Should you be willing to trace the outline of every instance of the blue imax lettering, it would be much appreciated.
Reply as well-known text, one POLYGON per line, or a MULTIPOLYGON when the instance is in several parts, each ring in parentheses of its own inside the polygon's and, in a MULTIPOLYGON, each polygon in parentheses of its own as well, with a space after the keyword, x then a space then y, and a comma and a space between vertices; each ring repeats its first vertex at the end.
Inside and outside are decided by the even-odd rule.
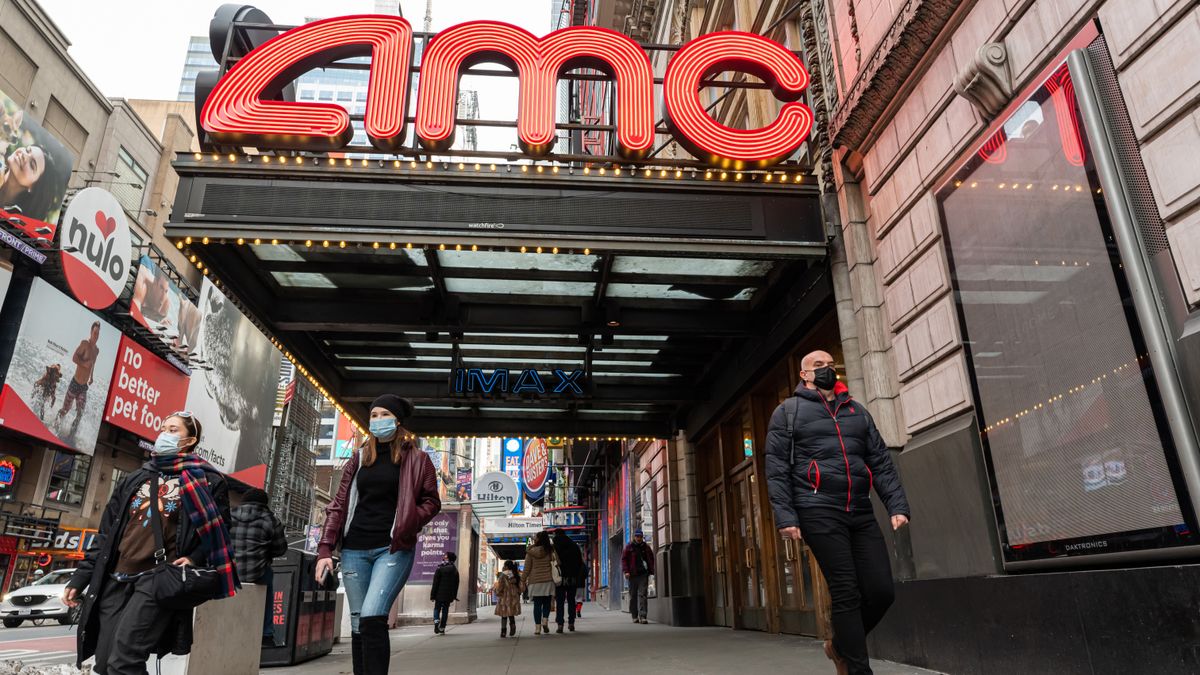
POLYGON ((520 371, 513 377, 509 369, 496 369, 487 374, 481 368, 456 368, 452 380, 452 391, 456 394, 529 394, 546 395, 549 386, 549 393, 554 395, 571 394, 579 396, 584 394, 583 383, 584 371, 577 369, 568 373, 562 369, 554 369, 548 378, 535 369, 527 369, 520 371))

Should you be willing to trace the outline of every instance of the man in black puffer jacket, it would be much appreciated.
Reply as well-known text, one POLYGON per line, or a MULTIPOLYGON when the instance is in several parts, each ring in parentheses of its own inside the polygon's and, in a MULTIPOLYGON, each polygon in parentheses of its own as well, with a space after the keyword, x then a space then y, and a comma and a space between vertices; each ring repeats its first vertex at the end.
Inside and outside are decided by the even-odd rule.
POLYGON ((457 554, 448 550, 443 557, 443 561, 436 570, 431 585, 430 598, 434 605, 434 634, 444 634, 448 620, 449 608, 451 604, 457 600, 460 582, 460 577, 456 565, 457 554))
POLYGON ((893 529, 906 525, 910 514, 906 497, 888 449, 866 408, 851 398, 846 387, 837 380, 831 354, 817 350, 802 359, 801 383, 794 395, 776 408, 769 423, 765 463, 770 497, 778 530, 785 539, 801 540, 803 535, 818 562, 831 593, 834 639, 825 644, 826 655, 835 662, 839 674, 871 675, 865 636, 880 621, 893 600, 894 592, 887 550, 873 513, 869 490, 873 486, 887 508, 893 529))

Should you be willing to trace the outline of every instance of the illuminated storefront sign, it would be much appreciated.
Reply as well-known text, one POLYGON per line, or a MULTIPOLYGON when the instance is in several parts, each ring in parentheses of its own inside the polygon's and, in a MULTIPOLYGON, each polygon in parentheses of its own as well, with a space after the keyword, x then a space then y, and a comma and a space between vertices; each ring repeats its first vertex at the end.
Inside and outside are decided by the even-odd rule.
MULTIPOLYGON (((339 150, 354 137, 349 115, 342 107, 329 103, 266 100, 300 74, 348 57, 372 57, 363 128, 374 147, 391 153, 404 146, 413 36, 411 25, 401 17, 365 15, 324 19, 287 31, 252 50, 225 75, 201 105, 200 123, 213 141, 239 146, 324 151, 339 150)), ((595 26, 570 26, 538 38, 522 28, 501 22, 475 21, 453 26, 434 37, 422 59, 415 125, 419 142, 430 151, 441 152, 453 145, 459 80, 466 69, 481 62, 499 63, 516 70, 520 84, 517 127, 521 151, 534 156, 544 156, 554 147, 556 84, 562 74, 582 67, 601 70, 613 78, 620 103, 614 115, 618 153, 633 161, 650 153, 655 141, 654 73, 646 52, 631 37, 595 26)), ((739 168, 772 165, 792 154, 809 135, 814 117, 801 99, 809 77, 800 59, 777 42, 752 33, 725 31, 702 36, 686 43, 670 61, 662 87, 670 130, 676 140, 699 158, 714 165, 739 168), (775 121, 759 129, 742 130, 724 126, 709 115, 698 91, 705 78, 724 71, 742 71, 760 78, 784 104, 775 121)))
POLYGON ((485 370, 478 368, 457 368, 452 379, 452 391, 456 394, 486 394, 501 393, 524 394, 565 394, 584 395, 583 383, 584 371, 576 369, 569 373, 561 369, 554 369, 551 376, 557 382, 549 383, 550 377, 545 377, 535 369, 526 369, 519 372, 515 377, 511 377, 511 371, 507 369, 496 369, 485 375, 485 370))

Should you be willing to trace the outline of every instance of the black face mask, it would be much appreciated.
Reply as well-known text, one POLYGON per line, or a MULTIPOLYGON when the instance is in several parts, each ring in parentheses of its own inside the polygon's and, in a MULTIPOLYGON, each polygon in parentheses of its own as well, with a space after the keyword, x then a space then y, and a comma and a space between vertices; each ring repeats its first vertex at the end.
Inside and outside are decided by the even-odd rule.
POLYGON ((835 370, 831 367, 824 367, 813 370, 813 384, 818 388, 824 390, 832 390, 837 381, 837 376, 835 370))

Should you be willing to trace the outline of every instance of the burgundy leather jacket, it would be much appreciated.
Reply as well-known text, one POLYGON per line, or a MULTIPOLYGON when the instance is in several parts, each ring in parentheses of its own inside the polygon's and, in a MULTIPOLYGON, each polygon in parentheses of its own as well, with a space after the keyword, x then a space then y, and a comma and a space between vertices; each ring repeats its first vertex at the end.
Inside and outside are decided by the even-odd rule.
MULTIPOLYGON (((419 532, 441 509, 436 472, 430 458, 411 441, 405 441, 402 446, 403 451, 400 472, 399 495, 392 532, 391 551, 415 549, 419 532)), ((337 493, 326 510, 326 520, 318 546, 318 559, 329 558, 340 545, 344 534, 352 519, 357 500, 356 480, 361 454, 356 452, 346 463, 337 493)))

